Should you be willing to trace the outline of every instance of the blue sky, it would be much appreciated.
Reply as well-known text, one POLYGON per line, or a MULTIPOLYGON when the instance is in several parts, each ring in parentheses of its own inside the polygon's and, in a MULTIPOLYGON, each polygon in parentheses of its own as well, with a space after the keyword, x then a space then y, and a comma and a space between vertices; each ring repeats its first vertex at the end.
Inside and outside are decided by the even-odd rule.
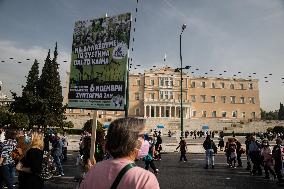
POLYGON ((58 42, 61 79, 64 87, 66 78, 66 72, 69 68, 73 28, 75 21, 101 17, 107 14, 111 16, 126 12, 132 12, 137 21, 133 26, 137 30, 130 35, 136 39, 131 45, 135 50, 130 55, 133 59, 133 64, 141 64, 140 72, 153 66, 153 65, 179 67, 179 36, 182 24, 186 23, 188 27, 183 34, 182 44, 184 65, 190 65, 195 69, 200 69, 193 76, 204 76, 204 73, 212 69, 211 76, 218 76, 221 72, 226 77, 230 77, 240 71, 239 77, 248 78, 253 72, 257 73, 254 77, 259 79, 261 107, 267 110, 274 110, 279 108, 279 102, 284 102, 284 80, 280 80, 284 75, 284 0, 213 0, 139 0, 138 5, 136 0, 79 0, 0 0, 0 59, 6 62, 0 62, 0 81, 4 83, 3 91, 9 95, 9 90, 21 92, 21 84, 25 84, 25 78, 33 61, 26 61, 27 58, 33 59, 37 58, 42 64, 49 48, 53 49, 56 41, 58 42), (167 53, 167 61, 163 62, 164 53, 167 53), (137 6, 138 12, 134 12, 137 6), (9 60, 11 56, 15 60, 9 60), (17 64, 20 60, 23 64, 17 64), (62 61, 67 59, 67 63, 62 61), (269 77, 269 73, 274 74, 269 77))

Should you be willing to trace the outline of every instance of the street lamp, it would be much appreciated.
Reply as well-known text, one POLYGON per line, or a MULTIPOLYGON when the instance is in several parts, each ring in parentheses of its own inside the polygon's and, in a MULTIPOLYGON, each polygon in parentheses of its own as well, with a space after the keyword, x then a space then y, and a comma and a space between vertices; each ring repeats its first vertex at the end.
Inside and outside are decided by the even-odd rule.
POLYGON ((186 24, 183 24, 182 26, 182 30, 180 34, 180 64, 181 62, 180 71, 181 76, 180 89, 180 101, 181 99, 180 106, 181 106, 180 109, 181 126, 181 137, 183 137, 183 105, 182 90, 182 79, 183 81, 182 75, 183 73, 182 69, 183 71, 182 62, 182 58, 181 41, 183 32, 186 28, 186 24))

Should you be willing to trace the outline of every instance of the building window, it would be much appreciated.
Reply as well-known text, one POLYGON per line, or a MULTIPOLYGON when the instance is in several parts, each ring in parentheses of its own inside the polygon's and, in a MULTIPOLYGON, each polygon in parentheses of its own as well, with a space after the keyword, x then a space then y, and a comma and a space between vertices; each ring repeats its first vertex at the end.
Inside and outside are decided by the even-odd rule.
POLYGON ((191 95, 191 100, 192 102, 196 102, 196 96, 195 95, 191 95))
POLYGON ((203 102, 204 104, 206 97, 206 95, 201 95, 201 102, 203 102))
POLYGON ((174 79, 170 78, 169 85, 171 88, 173 85, 173 80, 174 79))
POLYGON ((160 86, 164 86, 164 78, 159 78, 159 84, 160 86))
POLYGON ((202 117, 206 117, 207 116, 206 113, 207 115, 206 111, 202 111, 202 117))
POLYGON ((160 94, 160 99, 163 99, 163 93, 165 92, 161 91, 159 92, 160 94))
POLYGON ((230 84, 230 89, 234 89, 234 84, 230 84))
POLYGON ((173 78, 164 77, 160 77, 162 78, 159 78, 159 84, 160 86, 171 87, 173 86, 173 78))
POLYGON ((150 93, 150 99, 152 99, 153 101, 154 97, 154 93, 150 93))
POLYGON ((233 111, 232 113, 232 117, 235 118, 237 118, 237 111, 233 111))
POLYGON ((249 89, 253 90, 251 89, 253 89, 253 84, 251 83, 249 83, 249 89))
POLYGON ((171 91, 167 91, 163 90, 165 91, 160 91, 160 99, 173 99, 173 92, 171 91))
POLYGON ((211 84, 211 88, 214 88, 212 89, 216 88, 215 83, 216 82, 212 82, 211 84))
POLYGON ((196 111, 192 111, 192 117, 196 117, 196 111))
POLYGON ((225 83, 223 82, 219 83, 221 84, 221 88, 225 88, 225 83))
POLYGON ((136 82, 139 87, 141 84, 141 80, 137 80, 136 82))
POLYGON ((215 117, 213 118, 217 117, 216 111, 212 111, 212 117, 215 117))
POLYGON ((241 114, 242 118, 245 118, 245 112, 241 112, 243 113, 241 114))
POLYGON ((171 91, 169 91, 169 96, 170 98, 168 99, 173 99, 173 92, 171 91))
POLYGON ((221 96, 221 101, 222 103, 226 103, 226 96, 221 96))
POLYGON ((249 97, 249 103, 251 104, 255 104, 255 98, 253 97, 249 97))
POLYGON ((138 116, 140 115, 140 110, 141 109, 137 108, 135 110, 135 115, 138 116))
POLYGON ((135 93, 135 100, 140 100, 140 93, 135 93))
POLYGON ((216 97, 215 96, 211 96, 211 101, 212 103, 216 102, 216 97))
POLYGON ((150 80, 150 85, 153 86, 154 86, 154 80, 150 80))
POLYGON ((164 99, 169 99, 168 91, 164 91, 164 99))
POLYGON ((201 82, 201 87, 204 88, 206 87, 206 83, 205 82, 201 82))
POLYGON ((195 81, 191 82, 191 88, 195 88, 196 86, 195 82, 193 82, 195 81))
POLYGON ((245 103, 245 98, 244 97, 240 97, 240 103, 243 104, 245 103))
POLYGON ((255 112, 252 112, 251 115, 252 119, 255 119, 256 117, 256 116, 255 112))
POLYGON ((231 96, 230 99, 231 97, 231 103, 234 104, 235 104, 235 96, 231 96))
POLYGON ((226 116, 226 112, 222 112, 222 118, 225 118, 226 116))
POLYGON ((244 86, 241 82, 240 87, 240 89, 243 90, 244 88, 244 86))

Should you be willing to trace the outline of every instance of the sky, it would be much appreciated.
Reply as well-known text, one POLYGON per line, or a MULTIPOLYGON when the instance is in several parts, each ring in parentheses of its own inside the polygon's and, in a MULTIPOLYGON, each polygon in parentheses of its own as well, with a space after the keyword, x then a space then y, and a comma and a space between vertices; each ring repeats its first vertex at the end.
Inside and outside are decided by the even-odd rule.
POLYGON ((160 67, 164 66, 179 67, 180 63, 179 56, 179 37, 182 25, 187 23, 187 27, 182 36, 182 46, 183 64, 192 66, 188 73, 194 72, 193 76, 203 76, 206 72, 211 73, 207 76, 218 76, 221 72, 224 77, 231 77, 235 74, 241 78, 254 78, 259 79, 260 102, 261 108, 268 111, 279 109, 279 103, 284 101, 284 73, 284 0, 185 0, 138 0, 109 0, 0 0, 0 80, 3 84, 2 91, 10 97, 10 90, 21 94, 21 86, 25 84, 27 76, 34 59, 38 59, 42 68, 49 48, 52 52, 56 42, 58 43, 60 71, 62 86, 66 87, 66 71, 69 71, 73 30, 75 21, 102 17, 106 15, 111 16, 127 12, 131 12, 136 21, 132 23, 135 33, 132 29, 131 40, 130 48, 134 48, 130 53, 133 65, 141 65, 136 72, 142 72, 155 66, 160 67), (166 61, 163 60, 166 52, 167 57, 166 61), (208 72, 211 68, 214 72, 208 72))

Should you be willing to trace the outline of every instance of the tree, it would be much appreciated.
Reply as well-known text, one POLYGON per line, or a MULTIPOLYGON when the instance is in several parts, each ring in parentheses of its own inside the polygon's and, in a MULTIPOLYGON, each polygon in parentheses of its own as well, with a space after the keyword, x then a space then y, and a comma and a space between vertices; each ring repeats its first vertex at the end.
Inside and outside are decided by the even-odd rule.
POLYGON ((38 88, 39 67, 39 64, 36 58, 28 74, 27 79, 26 86, 23 86, 22 96, 17 96, 17 94, 12 92, 13 97, 15 101, 11 104, 11 108, 12 112, 17 113, 22 113, 27 115, 29 120, 28 122, 32 128, 33 125, 37 125, 38 121, 39 108, 38 107, 38 92, 37 94, 38 88))
POLYGON ((56 44, 53 58, 51 61, 50 54, 50 49, 49 51, 45 61, 45 63, 43 67, 41 76, 39 80, 39 85, 38 89, 40 100, 41 114, 41 118, 40 122, 43 127, 50 126, 58 126, 62 128, 63 128, 63 121, 65 118, 64 113, 66 108, 63 104, 62 88, 60 80, 60 76, 58 71, 57 54, 58 56, 57 49, 57 42, 56 44))
POLYGON ((278 119, 280 120, 284 120, 284 107, 282 103, 280 103, 280 107, 278 113, 278 119))
POLYGON ((37 60, 35 59, 34 63, 32 66, 27 78, 27 83, 25 87, 23 89, 22 96, 22 100, 24 103, 25 107, 25 111, 21 113, 26 113, 30 121, 29 121, 31 129, 34 125, 38 125, 38 121, 40 113, 39 97, 38 93, 39 71, 39 64, 37 60))
POLYGON ((0 107, 0 127, 3 127, 9 124, 10 124, 10 113, 6 107, 0 107))
MULTIPOLYGON (((86 131, 90 133, 92 132, 92 129, 93 119, 91 119, 86 122, 85 123, 83 127, 83 130, 86 131)), ((103 126, 98 120, 97 122, 97 132, 103 132, 104 131, 103 126)))
POLYGON ((27 115, 22 113, 16 113, 11 116, 11 121, 10 128, 15 129, 19 129, 23 128, 26 129, 30 129, 29 124, 29 119, 27 115))
POLYGON ((278 118, 278 111, 277 110, 273 111, 271 111, 267 112, 262 109, 261 110, 261 119, 264 120, 277 120, 278 118))

